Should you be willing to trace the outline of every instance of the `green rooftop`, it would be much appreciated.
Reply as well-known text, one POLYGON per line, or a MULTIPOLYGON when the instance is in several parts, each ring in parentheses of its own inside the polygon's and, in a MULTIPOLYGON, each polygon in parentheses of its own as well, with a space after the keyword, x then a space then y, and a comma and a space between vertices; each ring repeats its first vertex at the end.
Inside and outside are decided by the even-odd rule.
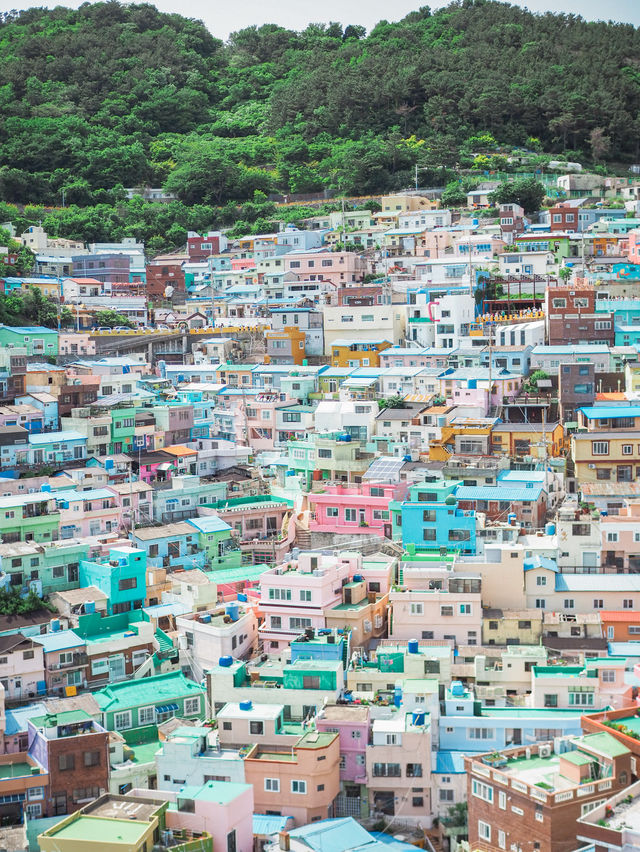
POLYGON ((204 695, 206 691, 193 681, 186 678, 180 670, 159 675, 121 683, 111 684, 98 691, 94 695, 101 711, 108 712, 142 706, 163 704, 185 696, 204 695))
POLYGON ((585 753, 578 751, 571 751, 562 754, 563 759, 577 766, 582 766, 587 765, 593 762, 593 758, 589 757, 585 753))
POLYGON ((53 828, 48 836, 59 839, 101 843, 116 846, 120 844, 130 845, 139 843, 149 828, 149 822, 138 822, 130 820, 95 817, 82 815, 73 821, 62 826, 58 832, 53 828))
POLYGON ((47 722, 53 723, 55 717, 57 726, 62 726, 76 724, 84 722, 93 722, 93 717, 81 709, 67 711, 49 714, 44 716, 32 717, 30 720, 36 728, 47 726, 47 722))
POLYGON ((334 740, 337 735, 331 732, 319 732, 308 732, 296 743, 296 747, 309 748, 325 748, 334 740))
MULTIPOLYGON (((630 750, 618 741, 616 737, 605 732, 586 735, 582 737, 581 741, 586 747, 606 756, 614 758, 628 754, 630 750)), ((640 718, 635 717, 638 727, 640 733, 640 718)), ((626 719, 624 723, 628 725, 626 719)))
POLYGON ((250 581, 259 579, 264 572, 269 570, 270 566, 264 563, 253 565, 248 565, 235 568, 221 568, 210 571, 204 572, 209 580, 219 585, 244 581, 250 581))
POLYGON ((32 769, 38 769, 38 773, 40 771, 39 767, 30 764, 25 762, 16 762, 18 763, 0 764, 0 780, 4 780, 32 775, 32 769))
POLYGON ((231 803, 240 795, 253 788, 249 784, 219 781, 209 781, 201 787, 197 786, 187 786, 181 789, 178 795, 178 811, 180 801, 186 799, 218 803, 222 805, 231 803))

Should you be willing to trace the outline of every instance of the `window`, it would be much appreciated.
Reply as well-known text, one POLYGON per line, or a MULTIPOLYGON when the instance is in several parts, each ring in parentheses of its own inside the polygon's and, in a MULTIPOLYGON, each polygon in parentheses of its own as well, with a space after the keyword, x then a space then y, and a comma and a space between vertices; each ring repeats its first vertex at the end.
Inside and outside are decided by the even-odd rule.
POLYGON ((64 753, 59 755, 58 760, 58 765, 59 771, 63 771, 74 770, 75 766, 75 754, 64 753))
POLYGON ((320 689, 320 675, 303 675, 303 689, 320 689))
POLYGON ((84 766, 89 767, 100 766, 100 751, 89 751, 84 753, 84 766))
POLYGON ((419 602, 411 602, 410 605, 410 615, 423 615, 423 603, 419 602))
POLYGON ((285 600, 290 601, 292 594, 291 589, 269 588, 268 593, 269 600, 285 600))
POLYGON ((462 615, 471 615, 472 610, 471 605, 472 604, 466 603, 464 604, 460 604, 459 608, 461 616, 462 615))
POLYGON ((200 713, 200 706, 201 698, 198 694, 198 696, 184 699, 184 715, 194 715, 200 713))
POLYGON ((615 670, 601 670, 601 677, 603 682, 611 683, 615 683, 615 670))
POLYGON ((544 586, 547 584, 547 580, 546 576, 537 576, 536 581, 536 585, 540 586, 544 586))
POLYGON ((291 792, 297 794, 306 794, 307 790, 307 782, 304 780, 297 780, 293 779, 291 782, 291 792))
POLYGON ((481 820, 478 820, 478 835, 480 839, 489 842, 491 841, 491 825, 481 820))
POLYGON ((530 630, 531 628, 531 621, 527 620, 522 620, 518 622, 518 629, 521 630, 530 630))
POLYGON ((594 694, 590 692, 586 692, 570 691, 568 694, 570 706, 593 706, 594 700, 594 694))
POLYGON ((227 852, 237 852, 237 846, 236 833, 235 829, 227 834, 227 852))
POLYGON ((536 599, 535 603, 535 607, 538 609, 545 609, 546 607, 546 600, 544 599, 536 599))
POLYGON ((152 725, 155 721, 155 706, 148 706, 139 708, 138 713, 138 722, 139 726, 152 725))
POLYGON ((333 518, 337 518, 339 515, 339 511, 337 507, 327 507, 326 509, 326 513, 327 517, 333 518))
POLYGON ((310 602, 311 600, 312 595, 311 590, 301 590, 300 593, 300 600, 303 601, 310 602))
POLYGON ((416 763, 408 763, 406 766, 406 777, 410 777, 417 778, 423 776, 422 764, 416 763))
POLYGON ((593 606, 594 609, 602 609, 604 608, 604 604, 602 599, 594 599, 593 606))
POLYGON ((332 457, 332 453, 331 449, 325 448, 318 448, 317 452, 318 458, 329 459, 332 457))
POLYGON ((487 728, 468 728, 468 739, 478 740, 489 739, 493 739, 495 736, 495 729, 487 728))
POLYGON ((507 796, 506 792, 502 791, 498 791, 498 805, 500 809, 506 810, 507 802, 507 796))
POLYGON ((350 522, 355 522, 357 519, 357 512, 355 508, 345 508, 345 521, 350 522))
POLYGON ((137 586, 137 581, 135 577, 126 578, 119 580, 118 587, 120 591, 135 589, 137 586))
POLYGON ((34 659, 34 651, 32 650, 28 650, 23 652, 23 659, 26 660, 34 659))
POLYGON ((401 777, 401 765, 397 763, 373 763, 373 773, 374 777, 401 777))
POLYGON ((436 528, 424 528, 423 531, 423 541, 436 541, 437 537, 436 528))
POLYGON ((452 617, 454 614, 454 609, 452 605, 441 605, 440 609, 440 613, 441 617, 452 617))
POLYGON ((472 795, 485 801, 491 803, 493 802, 493 787, 473 778, 472 781, 472 795))
POLYGON ((625 455, 632 455, 633 453, 633 445, 629 444, 626 444, 622 445, 622 454, 625 455))
POLYGON ((439 802, 448 802, 452 803, 454 800, 454 791, 446 789, 439 789, 439 802))
POLYGON ((571 609, 575 608, 575 600, 573 599, 564 599, 564 608, 567 609, 571 609))
POLYGON ((131 711, 122 711, 124 712, 114 713, 114 728, 116 731, 131 728, 131 711))
POLYGON ((264 723, 261 721, 250 721, 250 734, 257 735, 264 735, 264 723))
POLYGON ((633 599, 623 599, 623 609, 633 609, 633 599))
POLYGON ((609 455, 609 441, 592 441, 592 455, 609 455))
POLYGON ((607 542, 611 542, 613 543, 618 542, 618 533, 616 532, 608 532, 607 535, 607 542))
POLYGON ((289 620, 289 625, 290 629, 300 630, 312 626, 311 620, 310 618, 290 617, 289 620))
POLYGON ((544 707, 552 708, 556 708, 558 705, 558 698, 557 694, 544 694, 544 707))
POLYGON ((273 792, 278 793, 280 790, 280 782, 278 778, 264 778, 264 790, 268 792, 273 792))
POLYGON ((506 849, 506 836, 504 830, 498 829, 498 845, 500 849, 506 849))

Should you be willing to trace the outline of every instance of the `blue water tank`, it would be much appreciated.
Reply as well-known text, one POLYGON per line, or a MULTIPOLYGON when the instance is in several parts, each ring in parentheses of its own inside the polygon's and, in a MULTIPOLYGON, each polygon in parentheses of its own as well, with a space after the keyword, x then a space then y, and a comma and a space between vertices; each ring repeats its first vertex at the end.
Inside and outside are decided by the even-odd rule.
POLYGON ((209 613, 203 613, 200 617, 200 622, 203 623, 210 623, 211 621, 211 614, 209 613))
POLYGON ((60 631, 61 628, 59 619, 51 619, 50 624, 50 628, 51 632, 56 632, 60 631))
POLYGON ((233 658, 228 655, 219 658, 219 667, 231 667, 233 663, 233 658))
POLYGON ((408 641, 408 653, 415 654, 419 653, 419 643, 417 639, 412 639, 408 641))
POLYGON ((96 609, 94 601, 86 601, 84 604, 84 610, 85 614, 91 614, 95 613, 96 609))
POLYGON ((548 522, 545 526, 545 534, 550 536, 555 534, 556 530, 556 528, 555 523, 551 522, 548 522))
POLYGON ((477 389, 477 379, 473 378, 468 380, 468 389, 477 389))
POLYGON ((108 457, 105 461, 105 470, 109 471, 113 469, 114 467, 114 460, 108 457))
POLYGON ((252 701, 250 700, 244 700, 239 703, 239 709, 243 711, 251 711, 252 709, 252 701))
POLYGON ((361 582, 363 579, 362 575, 358 574, 355 574, 353 577, 353 582, 361 582))
POLYGON ((425 724, 426 714, 424 710, 417 708, 413 710, 412 717, 412 722, 414 726, 422 726, 425 724))
POLYGON ((452 681, 450 689, 452 696, 460 696, 464 695, 465 691, 464 684, 460 681, 452 681))
POLYGON ((229 602, 225 608, 226 613, 234 622, 238 620, 239 616, 239 604, 236 602, 229 602))
POLYGON ((410 462, 412 461, 412 458, 410 454, 408 454, 403 456, 403 461, 410 462))
POLYGON ((472 225, 475 227, 477 227, 479 223, 479 221, 477 218, 473 218, 475 219, 472 219, 472 225))
POLYGON ((509 513, 507 517, 507 521, 509 525, 515 525, 516 521, 517 521, 517 517, 516 513, 509 513))
POLYGON ((248 599, 247 595, 243 593, 238 593, 237 596, 238 601, 246 603, 248 599))
POLYGON ((51 490, 51 485, 47 483, 43 483, 41 487, 41 491, 46 493, 50 493, 52 489, 51 490))
POLYGON ((395 686, 394 693, 394 706, 399 708, 402 703, 402 688, 399 686, 395 686))

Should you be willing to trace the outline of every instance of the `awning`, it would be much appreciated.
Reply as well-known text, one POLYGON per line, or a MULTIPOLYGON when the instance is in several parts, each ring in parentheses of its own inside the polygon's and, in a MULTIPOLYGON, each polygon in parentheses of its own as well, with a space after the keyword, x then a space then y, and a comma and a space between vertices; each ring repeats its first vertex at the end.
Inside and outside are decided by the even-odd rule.
POLYGON ((158 714, 162 714, 167 712, 176 711, 179 709, 179 705, 176 703, 171 703, 169 704, 156 706, 155 711, 158 714))
POLYGON ((157 466, 157 470, 162 471, 167 471, 171 469, 174 463, 170 462, 163 462, 165 463, 161 463, 157 466))

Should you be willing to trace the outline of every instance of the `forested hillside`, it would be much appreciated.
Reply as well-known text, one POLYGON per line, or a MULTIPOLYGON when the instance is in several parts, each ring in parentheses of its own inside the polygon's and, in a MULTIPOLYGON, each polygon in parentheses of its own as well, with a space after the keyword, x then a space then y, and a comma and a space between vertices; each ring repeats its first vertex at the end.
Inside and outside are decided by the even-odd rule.
POLYGON ((489 133, 502 145, 537 145, 546 152, 574 152, 597 161, 639 159, 640 128, 640 31, 629 25, 586 22, 572 15, 534 15, 517 7, 483 0, 462 0, 432 14, 426 6, 395 25, 381 21, 368 36, 358 24, 311 25, 300 34, 273 25, 235 32, 227 44, 215 39, 200 22, 160 13, 152 5, 85 4, 78 9, 35 9, 4 15, 0 27, 0 197, 9 201, 59 204, 64 190, 67 204, 89 205, 117 201, 121 186, 164 185, 188 204, 220 205, 231 200, 253 199, 255 191, 312 192, 327 186, 349 193, 378 192, 409 185, 415 163, 425 169, 420 181, 444 183, 453 168, 470 162, 478 134, 489 133))

